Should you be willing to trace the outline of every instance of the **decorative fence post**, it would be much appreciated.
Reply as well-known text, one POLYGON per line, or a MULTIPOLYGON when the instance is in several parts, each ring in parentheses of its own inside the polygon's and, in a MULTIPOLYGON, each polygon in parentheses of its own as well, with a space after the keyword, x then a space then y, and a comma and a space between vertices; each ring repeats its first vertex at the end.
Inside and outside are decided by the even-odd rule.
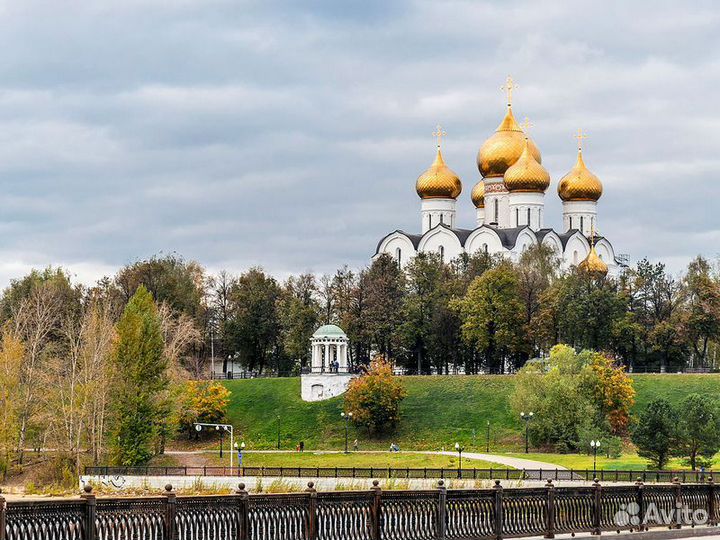
POLYGON ((438 483, 438 500, 437 513, 436 532, 435 536, 436 540, 444 540, 446 532, 446 504, 447 490, 442 479, 438 483))
POLYGON ((249 496, 244 483, 240 483, 235 493, 238 497, 238 513, 237 536, 237 540, 249 540, 250 536, 249 507, 249 496))
POLYGON ((597 478, 594 478, 593 489, 594 498, 593 511, 593 526, 592 535, 601 535, 601 522, 602 510, 601 506, 602 502, 602 488, 597 478))
POLYGON ((92 494, 92 486, 89 484, 85 484, 83 488, 84 493, 80 496, 85 500, 85 525, 84 523, 85 531, 84 540, 95 540, 96 536, 96 498, 94 494, 92 494))
POLYGON ((636 483, 636 503, 638 507, 638 516, 639 520, 638 531, 642 531, 647 529, 647 523, 644 522, 645 511, 644 492, 644 485, 640 477, 638 477, 636 483))
POLYGON ((554 533, 555 527, 555 488, 550 478, 545 486, 547 490, 546 527, 544 538, 551 539, 555 537, 554 533))
POLYGON ((495 540, 502 540, 503 526, 503 489, 499 480, 495 480, 495 484, 494 488, 495 492, 495 511, 494 522, 495 540))
POLYGON ((314 482, 310 481, 306 490, 305 490, 308 495, 308 510, 307 523, 306 540, 315 540, 317 537, 318 522, 317 515, 317 493, 314 487, 314 482))
POLYGON ((372 483, 373 500, 370 517, 371 519, 371 540, 380 540, 381 530, 381 489, 379 486, 379 481, 375 480, 372 483))
POLYGON ((165 540, 177 540, 178 534, 176 520, 177 503, 176 494, 172 491, 173 487, 170 483, 165 486, 166 505, 165 522, 165 540))
POLYGON ((708 525, 712 526, 717 525, 717 511, 715 501, 716 488, 714 482, 712 475, 708 477, 708 525))
POLYGON ((682 495, 681 493, 682 487, 678 477, 677 476, 673 478, 673 483, 674 501, 673 522, 671 528, 680 529, 682 526, 680 518, 679 520, 680 509, 682 506, 682 495))
POLYGON ((0 540, 5 540, 6 536, 6 501, 2 495, 2 491, 0 489, 0 540))

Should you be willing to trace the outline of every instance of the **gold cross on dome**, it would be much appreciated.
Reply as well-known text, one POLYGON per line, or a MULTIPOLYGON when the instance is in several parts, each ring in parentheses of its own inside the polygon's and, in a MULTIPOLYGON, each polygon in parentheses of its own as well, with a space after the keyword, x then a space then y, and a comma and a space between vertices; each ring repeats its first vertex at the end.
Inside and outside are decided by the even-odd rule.
POLYGON ((578 141, 578 150, 581 151, 582 149, 582 140, 588 138, 587 134, 583 133, 582 129, 579 128, 575 137, 578 141))
POLYGON ((529 138, 529 133, 531 128, 535 125, 531 123, 528 117, 525 117, 524 121, 520 125, 522 129, 525 134, 526 138, 529 138))
POLYGON ((501 86, 501 90, 505 91, 507 96, 507 103, 510 107, 512 103, 512 92, 517 86, 510 75, 508 75, 506 81, 505 85, 501 86))
POLYGON ((437 145, 439 149, 441 146, 442 137, 446 136, 447 134, 446 132, 442 130, 442 127, 439 123, 436 127, 436 131, 432 133, 434 137, 437 137, 437 145))

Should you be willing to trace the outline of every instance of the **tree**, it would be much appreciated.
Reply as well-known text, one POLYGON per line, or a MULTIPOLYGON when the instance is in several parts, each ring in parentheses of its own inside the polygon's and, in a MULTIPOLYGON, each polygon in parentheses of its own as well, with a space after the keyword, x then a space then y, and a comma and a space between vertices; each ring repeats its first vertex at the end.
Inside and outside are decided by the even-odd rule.
POLYGON ((632 379, 626 373, 623 366, 616 366, 612 359, 600 353, 593 353, 590 360, 587 384, 592 390, 594 394, 594 401, 598 407, 601 418, 609 424, 610 430, 613 435, 622 435, 626 433, 630 424, 632 408, 635 402, 635 392, 632 379))
POLYGON ((522 303, 519 296, 519 286, 517 276, 511 263, 503 262, 483 274, 472 282, 464 298, 456 303, 462 318, 462 334, 466 341, 474 345, 483 356, 490 371, 504 373, 509 360, 527 349, 523 330, 524 320, 522 303))
POLYGON ((639 415, 638 423, 632 436, 632 441, 638 448, 638 455, 650 460, 654 467, 662 470, 667 463, 676 440, 678 416, 670 403, 664 399, 655 399, 639 415))
POLYGON ((21 341, 6 328, 2 335, 2 344, 0 350, 0 476, 4 481, 16 448, 15 447, 19 432, 20 418, 20 411, 19 406, 22 395, 20 381, 23 360, 25 352, 21 341))
POLYGON ((400 328, 402 324, 402 308, 404 296, 405 276, 395 260, 386 254, 382 254, 372 262, 371 266, 362 276, 366 292, 366 303, 367 309, 365 310, 367 330, 375 347, 383 356, 392 357, 399 347, 400 335, 400 328))
POLYGON ((696 469, 698 457, 702 457, 711 462, 714 456, 720 449, 720 414, 717 403, 708 399, 708 397, 697 394, 690 394, 684 398, 678 406, 679 418, 677 437, 677 445, 674 452, 678 455, 689 458, 692 469, 696 469))
POLYGON ((230 292, 230 315, 224 330, 227 339, 228 353, 236 355, 248 369, 263 371, 271 360, 275 360, 275 366, 278 373, 282 371, 280 351, 280 321, 278 313, 278 305, 281 291, 275 279, 267 275, 259 268, 252 268, 237 279, 230 292))
POLYGON ((309 342, 313 333, 318 326, 320 308, 315 298, 317 286, 314 274, 303 274, 297 277, 289 277, 282 289, 279 313, 283 346, 286 356, 296 362, 297 367, 301 367, 307 364, 309 359, 309 342))
POLYGON ((687 299, 687 312, 685 322, 686 332, 694 354, 694 358, 699 366, 705 366, 709 344, 720 337, 720 284, 712 275, 709 263, 703 257, 699 257, 690 263, 685 281, 685 292, 687 299))
POLYGON ((345 395, 344 411, 352 414, 353 423, 366 427, 370 432, 381 432, 395 427, 399 419, 399 404, 406 397, 407 393, 401 381, 393 375, 392 365, 382 357, 378 356, 372 361, 368 370, 363 375, 352 380, 345 395))
POLYGON ((111 397, 111 419, 110 434, 111 461, 119 465, 130 466, 142 463, 151 457, 161 418, 160 394, 167 386, 167 360, 164 356, 164 346, 161 322, 156 306, 149 291, 141 285, 130 299, 117 326, 117 339, 114 346, 112 362, 116 382, 111 397))
POLYGON ((221 384, 216 382, 198 381, 187 381, 183 386, 183 391, 177 409, 179 427, 191 435, 194 431, 191 426, 196 422, 207 423, 219 423, 224 421, 229 403, 230 391, 221 384))

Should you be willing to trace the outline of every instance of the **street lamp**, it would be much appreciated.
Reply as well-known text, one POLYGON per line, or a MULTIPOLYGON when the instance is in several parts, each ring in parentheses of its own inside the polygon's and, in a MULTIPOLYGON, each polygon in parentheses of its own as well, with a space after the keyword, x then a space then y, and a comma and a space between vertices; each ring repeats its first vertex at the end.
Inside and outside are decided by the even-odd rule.
POLYGON ((240 445, 236 442, 235 441, 234 446, 234 447, 237 452, 238 456, 238 468, 242 467, 243 457, 243 453, 245 449, 246 444, 242 441, 240 445))
POLYGON ((348 451, 348 426, 349 420, 353 417, 352 412, 350 412, 346 414, 345 412, 341 412, 341 418, 342 416, 345 420, 345 449, 344 451, 347 455, 348 451))
MULTIPOLYGON (((221 457, 222 455, 222 443, 224 432, 230 432, 230 441, 231 451, 234 444, 234 435, 233 426, 229 424, 201 423, 194 423, 195 429, 198 433, 202 431, 203 427, 211 428, 215 428, 216 432, 221 430, 221 457)), ((230 466, 232 469, 233 463, 233 451, 229 452, 230 456, 230 466)))
POLYGON ((462 462, 462 453, 464 449, 462 446, 460 446, 459 442, 455 442, 455 449, 458 453, 459 458, 458 477, 459 478, 461 478, 462 462))
POLYGON ((590 445, 593 451, 593 476, 597 475, 596 474, 596 469, 597 453, 602 443, 598 440, 591 440, 590 445))
POLYGON ((490 422, 488 419, 487 424, 486 443, 486 452, 489 453, 490 449, 490 422))
POLYGON ((280 415, 277 415, 277 450, 280 450, 281 442, 281 430, 280 419, 280 415))
POLYGON ((525 421, 525 454, 529 453, 529 422, 534 418, 534 413, 532 412, 525 413, 524 411, 520 413, 521 418, 525 421))

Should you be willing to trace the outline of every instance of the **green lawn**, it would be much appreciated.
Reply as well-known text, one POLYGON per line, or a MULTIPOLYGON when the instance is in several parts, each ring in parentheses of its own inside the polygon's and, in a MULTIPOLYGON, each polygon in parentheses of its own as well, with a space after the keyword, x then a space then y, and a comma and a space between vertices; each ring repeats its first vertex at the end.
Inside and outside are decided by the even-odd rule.
MULTIPOLYGON (((294 453, 246 453, 243 460, 244 466, 261 466, 272 467, 276 466, 299 467, 354 467, 363 468, 374 467, 383 468, 387 467, 398 468, 458 468, 458 457, 443 456, 400 452, 401 453, 377 452, 370 453, 354 452, 349 454, 337 453, 329 454, 308 452, 294 453)), ((463 467, 487 468, 500 466, 479 460, 472 460, 463 458, 463 467)))
MULTIPOLYGON (((366 432, 350 427, 350 441, 358 437, 362 449, 385 450, 393 440, 404 449, 438 450, 442 447, 450 448, 458 441, 469 451, 485 451, 487 422, 490 421, 491 452, 520 452, 522 447, 522 424, 509 407, 509 399, 514 387, 514 376, 426 376, 402 378, 409 395, 401 406, 401 421, 393 435, 370 438, 366 432)), ((228 417, 235 427, 237 438, 245 441, 249 449, 272 449, 276 447, 279 426, 282 449, 293 449, 302 439, 307 449, 342 449, 344 444, 344 424, 341 415, 343 396, 318 403, 306 403, 300 399, 300 378, 280 378, 225 381, 225 386, 232 391, 228 417)), ((717 395, 720 390, 720 375, 693 375, 660 374, 656 375, 633 375, 637 392, 636 412, 658 397, 665 397, 675 404, 689 393, 696 392, 707 395, 717 395)))
MULTIPOLYGON (((567 468, 578 469, 593 469, 593 455, 573 454, 533 453, 527 454, 515 453, 510 455, 520 458, 526 458, 538 461, 553 463, 567 468)), ((648 468, 648 460, 642 458, 636 454, 623 454, 620 458, 614 459, 609 459, 604 456, 598 455, 597 460, 597 469, 610 470, 635 470, 642 471, 648 468)), ((673 458, 665 469, 674 470, 690 470, 689 465, 683 464, 683 460, 678 458, 673 458)))

